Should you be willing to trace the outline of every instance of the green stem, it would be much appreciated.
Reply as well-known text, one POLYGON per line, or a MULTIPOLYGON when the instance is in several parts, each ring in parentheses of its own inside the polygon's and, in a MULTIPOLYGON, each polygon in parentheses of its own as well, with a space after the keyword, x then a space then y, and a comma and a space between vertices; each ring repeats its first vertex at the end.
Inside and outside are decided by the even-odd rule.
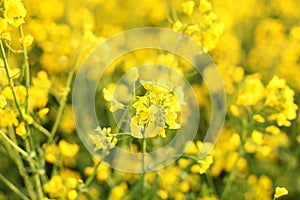
MULTIPOLYGON (((50 135, 51 133, 50 139, 49 137, 50 143, 53 139, 54 138, 59 126, 63 113, 66 103, 68 94, 66 94, 60 101, 60 103, 58 111, 56 118, 56 119, 53 126, 50 135)), ((72 83, 72 81, 75 71, 78 61, 80 53, 76 57, 75 61, 68 76, 67 81, 65 87, 69 89, 72 83)))
POLYGON ((36 129, 42 133, 47 137, 50 138, 51 137, 51 133, 45 128, 41 125, 35 121, 34 120, 33 125, 36 129))
MULTIPOLYGON (((22 42, 21 47, 22 45, 22 50, 23 54, 24 62, 23 64, 25 68, 25 86, 26 90, 25 105, 25 114, 28 115, 29 113, 29 98, 30 80, 30 72, 28 60, 28 56, 26 47, 22 42)), ((27 140, 29 140, 30 148, 30 150, 34 149, 33 144, 34 143, 33 140, 30 128, 27 124, 26 128, 28 133, 28 138, 24 139, 27 140)), ((18 26, 20 38, 23 38, 24 36, 23 28, 21 24, 19 27, 18 26)))
POLYGON ((145 175, 145 161, 146 145, 146 140, 145 135, 142 139, 142 162, 141 177, 141 188, 142 196, 144 196, 144 191, 145 175))
POLYGON ((211 175, 209 171, 208 170, 205 174, 208 182, 209 187, 211 188, 215 196, 217 196, 217 193, 215 185, 211 175))
MULTIPOLYGON (((25 72, 25 80, 26 94, 25 113, 28 114, 29 110, 29 102, 28 104, 29 99, 29 95, 30 81, 30 72, 28 60, 28 56, 26 47, 22 42, 22 47, 24 60, 25 72)), ((24 36, 22 25, 20 25, 19 28, 19 34, 22 39, 24 36)))
POLYGON ((0 46, 1 54, 3 61, 6 75, 9 83, 9 88, 10 86, 13 95, 14 101, 16 105, 17 109, 22 120, 24 119, 24 118, 21 108, 19 104, 19 101, 16 94, 14 87, 14 83, 10 75, 9 70, 9 66, 6 55, 3 44, 3 40, 1 38, 0 40, 0 46))
POLYGON ((11 182, 4 176, 3 177, 2 173, 0 173, 0 180, 4 183, 17 195, 23 200, 29 200, 29 198, 25 195, 11 182))
MULTIPOLYGON (((32 182, 28 174, 27 173, 23 163, 22 157, 21 159, 19 152, 15 150, 14 153, 14 158, 20 174, 21 176, 22 177, 23 177, 25 185, 29 193, 30 197, 30 199, 35 200, 37 199, 36 194, 34 190, 32 182)), ((11 129, 10 128, 9 135, 12 141, 16 144, 17 144, 15 134, 13 130, 11 129)))
MULTIPOLYGON (((43 197, 43 193, 41 183, 40 177, 38 173, 38 171, 36 167, 38 167, 37 163, 36 166, 33 162, 29 161, 29 165, 34 174, 33 176, 34 176, 35 185, 36 187, 39 199, 42 199, 43 197)), ((25 145, 27 152, 31 152, 30 142, 27 137, 25 140, 25 145)))
POLYGON ((242 121, 242 127, 241 127, 243 131, 242 132, 241 144, 238 151, 238 156, 235 162, 234 162, 232 171, 231 171, 227 180, 227 182, 223 191, 222 196, 221 194, 221 199, 225 199, 230 197, 230 190, 233 183, 236 177, 238 172, 237 165, 239 159, 245 154, 245 150, 243 148, 245 140, 249 133, 251 133, 251 131, 252 130, 248 129, 248 119, 243 118, 242 121))
POLYGON ((87 179, 85 183, 85 189, 88 189, 91 184, 95 178, 98 170, 98 168, 101 164, 102 162, 102 158, 101 161, 100 159, 94 168, 93 172, 87 179))
MULTIPOLYGON (((89 191, 88 190, 89 187, 92 183, 96 176, 98 169, 101 164, 103 160, 103 158, 101 157, 97 164, 94 167, 92 174, 90 175, 89 176, 85 182, 85 183, 82 189, 80 191, 79 189, 78 196, 79 197, 81 193, 85 193, 89 191)), ((103 152, 103 155, 107 154, 105 153, 107 152, 103 152)))
POLYGON ((28 153, 21 148, 15 143, 1 130, 0 129, 0 134, 5 140, 6 141, 16 150, 20 153, 25 157, 28 157, 29 156, 28 153))

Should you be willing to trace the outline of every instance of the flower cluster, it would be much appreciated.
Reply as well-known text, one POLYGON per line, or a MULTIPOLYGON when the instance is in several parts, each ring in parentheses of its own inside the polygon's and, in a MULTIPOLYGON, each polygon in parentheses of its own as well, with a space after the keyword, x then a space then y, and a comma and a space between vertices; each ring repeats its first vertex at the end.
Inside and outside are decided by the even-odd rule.
POLYGON ((134 114, 131 119, 130 126, 132 132, 132 136, 137 138, 161 136, 166 137, 165 129, 180 129, 180 120, 181 104, 179 95, 183 94, 179 87, 172 91, 167 85, 160 82, 141 81, 142 85, 146 91, 145 95, 136 97, 132 104, 132 106, 135 110, 134 114))
MULTIPOLYGON (((142 198, 180 200, 189 199, 202 200, 233 199, 258 199, 268 200, 280 198, 285 195, 291 199, 297 199, 300 194, 299 157, 300 130, 299 101, 300 47, 299 4, 297 0, 253 0, 249 1, 185 0, 172 1, 148 0, 105 1, 101 0, 74 1, 58 0, 2 0, 0 4, 0 144, 0 199, 109 199, 114 200, 142 198), (178 55, 159 49, 140 49, 121 56, 108 66, 99 82, 99 86, 106 85, 107 89, 97 91, 96 112, 102 127, 87 133, 87 139, 100 157, 91 157, 77 136, 72 109, 72 84, 79 66, 96 46, 106 38, 131 28, 150 26, 167 28, 185 34, 202 46, 204 52, 208 52, 217 65, 223 80, 227 96, 228 111, 223 131, 216 145, 210 154, 203 158, 198 156, 207 143, 202 143, 211 120, 210 95, 204 82, 192 65, 178 55), (196 138, 186 144, 188 148, 180 158, 166 167, 154 172, 137 174, 121 172, 112 168, 102 159, 116 146, 140 156, 142 166, 146 168, 144 160, 152 160, 143 153, 155 151, 161 146, 169 143, 182 127, 189 127, 190 117, 194 112, 189 104, 192 88, 197 96, 201 116, 196 138), (174 75, 161 73, 159 78, 149 78, 155 64, 164 65, 185 77, 192 87, 191 91, 184 86, 184 95, 180 88, 182 82, 174 75), (146 65, 144 73, 127 73, 133 67, 146 65), (102 91, 109 106, 103 104, 102 91), (170 80, 157 81, 165 78, 171 76, 170 80), (124 113, 116 123, 113 118, 117 118, 124 113)), ((89 73, 87 77, 93 81, 97 74, 89 73)), ((89 117, 82 119, 89 124, 89 117)), ((124 164, 122 158, 116 162, 124 164)), ((130 44, 136 42, 124 40, 130 44)))
POLYGON ((212 3, 207 0, 201 0, 196 3, 195 1, 187 1, 181 4, 182 8, 182 13, 173 16, 172 25, 172 29, 183 33, 188 35, 200 45, 203 47, 204 51, 210 51, 216 46, 223 31, 224 27, 223 23, 219 21, 217 16, 212 10, 212 3), (199 11, 194 11, 195 8, 199 11))
MULTIPOLYGON (((63 175, 56 175, 52 177, 50 181, 45 184, 44 185, 43 187, 46 193, 48 193, 51 198, 57 198, 62 199, 73 200, 77 199, 78 196, 77 189, 82 181, 82 180, 76 177, 71 177, 73 176, 67 177, 63 175)), ((48 198, 43 198, 43 200, 48 200, 48 198)))
POLYGON ((103 128, 97 127, 95 130, 96 133, 95 134, 91 134, 90 137, 92 141, 95 145, 95 146, 94 150, 96 151, 101 150, 105 151, 111 149, 116 145, 117 141, 116 135, 115 135, 111 133, 111 129, 110 127, 106 128, 103 128))

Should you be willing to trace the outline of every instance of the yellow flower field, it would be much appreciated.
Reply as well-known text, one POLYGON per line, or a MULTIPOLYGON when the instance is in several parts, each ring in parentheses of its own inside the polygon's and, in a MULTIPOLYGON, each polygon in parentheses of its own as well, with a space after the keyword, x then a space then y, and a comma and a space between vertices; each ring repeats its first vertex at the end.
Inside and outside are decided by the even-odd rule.
POLYGON ((30 0, 0 0, 0 199, 45 200, 55 199, 70 200, 145 200, 149 199, 192 200, 249 200, 300 199, 300 119, 299 115, 300 79, 300 3, 296 0, 252 0, 246 1, 218 0, 126 0, 122 1, 86 0, 50 0, 46 1, 30 0))

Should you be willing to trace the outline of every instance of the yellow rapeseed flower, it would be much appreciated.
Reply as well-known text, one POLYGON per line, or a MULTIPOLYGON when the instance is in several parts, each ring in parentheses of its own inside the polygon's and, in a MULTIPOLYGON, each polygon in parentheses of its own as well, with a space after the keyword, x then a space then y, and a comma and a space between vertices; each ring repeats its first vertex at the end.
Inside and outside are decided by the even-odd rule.
POLYGON ((33 41, 33 37, 30 35, 26 35, 26 36, 19 39, 19 42, 24 45, 26 46, 30 46, 31 45, 33 41))
POLYGON ((168 197, 168 192, 165 190, 160 189, 160 190, 157 191, 157 195, 162 199, 167 199, 168 197))
POLYGON ((172 29, 175 31, 177 31, 181 29, 183 25, 182 24, 179 20, 175 20, 177 21, 173 24, 172 29))
POLYGON ((193 13, 194 8, 195 4, 195 2, 193 1, 187 1, 182 4, 183 11, 186 15, 191 16, 193 13))
POLYGON ((79 150, 79 146, 76 144, 68 143, 67 141, 63 140, 61 140, 58 145, 59 149, 63 156, 68 157, 73 157, 77 154, 79 150))
POLYGON ((276 135, 278 135, 280 133, 280 129, 277 127, 273 125, 266 127, 266 132, 276 135))
POLYGON ((237 99, 237 103, 238 105, 249 106, 253 106, 259 103, 259 101, 263 100, 266 94, 265 87, 261 80, 259 78, 253 77, 248 77, 246 80, 245 86, 241 89, 238 95, 237 99))
POLYGON ((25 124, 24 122, 21 122, 16 128, 15 130, 17 135, 22 136, 20 137, 25 137, 27 133, 26 129, 25 124))
POLYGON ((229 108, 230 111, 232 115, 236 117, 240 116, 240 112, 238 106, 234 105, 230 105, 229 108))
POLYGON ((253 118, 252 116, 253 120, 255 120, 257 122, 262 123, 266 122, 265 121, 264 117, 259 114, 255 114, 254 116, 253 114, 253 118))
POLYGON ((0 33, 1 33, 7 29, 7 22, 4 18, 0 17, 0 33))
POLYGON ((42 118, 46 115, 48 114, 49 110, 49 108, 42 108, 42 109, 38 111, 38 115, 41 119, 42 118))
POLYGON ((206 0, 200 0, 199 5, 199 10, 202 12, 206 12, 211 10, 212 8, 212 3, 210 1, 206 0))
POLYGON ((264 142, 263 133, 260 132, 256 130, 254 130, 251 135, 251 139, 253 140, 255 144, 262 145, 264 142))
POLYGON ((57 161, 58 151, 58 150, 54 144, 47 145, 45 144, 44 143, 43 148, 45 148, 45 159, 47 162, 52 164, 56 162, 57 161))
POLYGON ((183 92, 180 92, 180 88, 177 88, 172 91, 171 88, 164 84, 159 82, 155 82, 145 81, 141 80, 140 82, 146 91, 146 95, 135 97, 132 107, 135 109, 135 115, 131 117, 130 125, 132 136, 137 138, 148 137, 154 137, 158 135, 166 138, 165 129, 180 129, 180 118, 181 106, 183 97, 182 96, 183 92))
POLYGON ((288 194, 288 190, 284 187, 276 187, 274 197, 274 199, 276 199, 280 197, 288 194))
POLYGON ((78 195, 77 191, 73 189, 74 190, 70 190, 67 194, 68 198, 68 200, 75 200, 76 199, 78 195))
POLYGON ((55 176, 53 176, 49 182, 44 184, 43 189, 44 187, 45 192, 46 192, 54 196, 58 196, 61 195, 63 188, 63 181, 61 176, 57 175, 55 176))
POLYGON ((0 95, 0 108, 4 108, 7 104, 7 102, 3 95, 0 95))
POLYGON ((1 38, 4 40, 11 41, 11 37, 10 33, 6 32, 5 32, 1 34, 1 38))
POLYGON ((121 184, 113 188, 110 194, 109 199, 110 200, 121 200, 125 193, 127 188, 127 184, 124 182, 121 183, 121 184))
POLYGON ((8 23, 14 25, 12 26, 17 27, 24 23, 25 23, 24 18, 26 15, 27 14, 23 4, 20 0, 5 0, 4 3, 4 17, 7 21, 8 23))

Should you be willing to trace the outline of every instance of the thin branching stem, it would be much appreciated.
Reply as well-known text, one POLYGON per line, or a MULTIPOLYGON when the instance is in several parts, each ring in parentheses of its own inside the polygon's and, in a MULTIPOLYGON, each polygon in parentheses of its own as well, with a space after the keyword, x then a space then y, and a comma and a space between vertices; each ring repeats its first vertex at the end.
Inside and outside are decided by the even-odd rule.
POLYGON ((5 184, 17 195, 23 200, 29 200, 29 198, 24 194, 10 181, 1 173, 0 174, 0 180, 5 184))

